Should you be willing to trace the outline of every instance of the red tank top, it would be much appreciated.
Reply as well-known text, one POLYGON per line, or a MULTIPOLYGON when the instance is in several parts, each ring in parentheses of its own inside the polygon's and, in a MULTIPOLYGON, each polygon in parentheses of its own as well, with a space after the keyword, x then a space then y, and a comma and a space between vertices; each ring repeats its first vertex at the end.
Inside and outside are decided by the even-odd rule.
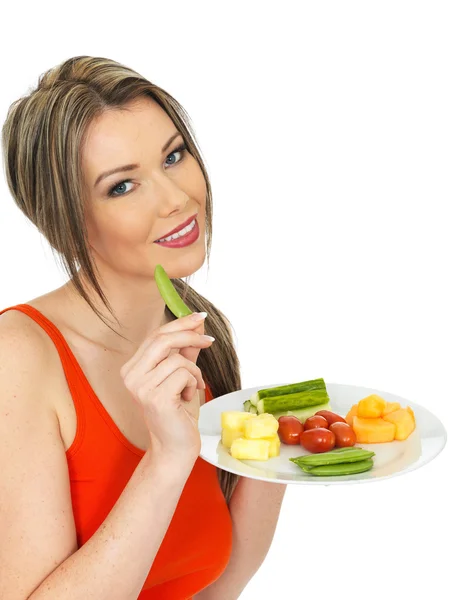
MULTIPOLYGON (((79 547, 83 545, 96 531, 110 512, 145 453, 127 440, 112 419, 94 392, 64 337, 54 324, 35 308, 26 304, 20 304, 0 311, 0 315, 11 309, 22 311, 30 317, 46 331, 53 341, 59 354, 76 410, 77 424, 75 439, 66 453, 69 472, 72 504, 79 547)), ((140 594, 138 600, 187 600, 217 579, 225 569, 230 557, 232 544, 232 524, 230 514, 220 487, 215 467, 199 457, 196 462, 183 490, 171 522, 140 594)), ((213 398, 208 386, 205 392, 207 402, 213 398)))

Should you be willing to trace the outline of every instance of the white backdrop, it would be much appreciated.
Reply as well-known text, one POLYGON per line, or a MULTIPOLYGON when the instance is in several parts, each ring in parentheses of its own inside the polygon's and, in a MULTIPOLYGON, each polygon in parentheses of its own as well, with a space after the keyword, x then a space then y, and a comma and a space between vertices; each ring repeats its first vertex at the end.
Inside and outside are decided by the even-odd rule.
MULTIPOLYGON (((0 111, 3 123, 9 104, 37 83, 38 75, 66 58, 81 54, 105 56, 127 64, 173 94, 190 113, 213 182, 214 226, 211 266, 196 273, 191 284, 210 299, 231 319, 242 364, 243 387, 321 377, 327 381, 362 385, 389 391, 426 406, 450 427, 448 374, 450 333, 448 267, 450 248, 448 232, 450 121, 450 14, 447 2, 343 2, 172 2, 117 5, 103 2, 72 5, 64 19, 59 4, 43 1, 3 9, 5 22, 15 25, 2 30, 0 111)), ((432 596, 447 585, 449 522, 449 448, 430 464, 408 475, 376 483, 353 486, 289 486, 274 540, 265 562, 240 598, 321 598, 332 592, 334 600, 432 596)), ((13 204, 3 174, 0 183, 0 307, 26 301, 57 287, 64 281, 46 245, 13 204)))

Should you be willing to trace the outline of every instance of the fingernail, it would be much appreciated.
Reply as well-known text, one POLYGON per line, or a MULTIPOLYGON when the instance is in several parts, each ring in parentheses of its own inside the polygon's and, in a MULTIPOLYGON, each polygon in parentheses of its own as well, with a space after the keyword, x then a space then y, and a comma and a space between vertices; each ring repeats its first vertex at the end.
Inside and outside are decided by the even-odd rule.
POLYGON ((198 313, 194 313, 191 315, 191 319, 194 321, 200 321, 206 318, 207 314, 206 312, 200 312, 198 313))
POLYGON ((211 336, 207 335, 203 335, 202 337, 207 340, 210 341, 215 341, 215 338, 211 336))

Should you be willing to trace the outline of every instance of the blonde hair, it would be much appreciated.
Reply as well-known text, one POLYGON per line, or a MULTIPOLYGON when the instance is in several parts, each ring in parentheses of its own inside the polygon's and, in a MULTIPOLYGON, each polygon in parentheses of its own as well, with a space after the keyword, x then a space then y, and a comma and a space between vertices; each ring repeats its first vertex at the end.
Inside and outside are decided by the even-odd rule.
MULTIPOLYGON (((16 204, 50 244, 55 257, 68 275, 78 293, 104 323, 119 335, 111 326, 108 319, 95 305, 84 287, 80 271, 115 321, 119 323, 98 281, 96 267, 90 253, 87 238, 84 201, 85 195, 81 164, 81 155, 87 129, 93 120, 106 110, 123 108, 128 102, 141 97, 151 98, 166 112, 182 135, 188 151, 198 162, 206 182, 206 228, 207 260, 209 265, 212 236, 212 196, 210 182, 188 114, 170 94, 127 66, 103 57, 78 56, 69 59, 41 75, 36 89, 14 102, 10 107, 2 131, 2 141, 7 183, 16 204)), ((228 322, 222 312, 181 279, 173 279, 174 285, 192 311, 207 311, 206 332, 217 339, 210 348, 201 351, 197 363, 215 398, 241 388, 240 367, 228 322)), ((218 468, 218 477, 225 497, 228 503, 239 478, 218 468)))

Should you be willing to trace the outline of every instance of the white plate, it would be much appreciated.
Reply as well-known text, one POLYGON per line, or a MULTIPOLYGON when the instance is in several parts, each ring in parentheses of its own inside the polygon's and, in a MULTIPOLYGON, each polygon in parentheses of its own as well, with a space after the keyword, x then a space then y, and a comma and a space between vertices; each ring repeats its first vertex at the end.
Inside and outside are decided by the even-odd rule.
POLYGON ((321 485, 359 483, 381 480, 414 470, 429 462, 441 452, 446 443, 446 431, 440 420, 424 407, 392 394, 368 388, 341 384, 325 383, 330 397, 331 410, 345 417, 351 406, 370 394, 376 393, 389 402, 399 402, 402 407, 410 406, 414 411, 416 419, 416 430, 404 441, 395 441, 390 443, 362 444, 356 446, 375 451, 373 469, 364 473, 345 476, 325 477, 313 476, 304 472, 288 459, 292 457, 309 454, 302 446, 281 444, 280 456, 264 461, 247 460, 243 461, 234 459, 221 442, 221 412, 233 410, 243 410, 243 402, 249 399, 252 394, 258 390, 286 384, 273 384, 240 390, 214 399, 203 405, 200 410, 199 427, 202 444, 200 455, 206 461, 222 469, 245 477, 278 483, 311 484, 321 485))

